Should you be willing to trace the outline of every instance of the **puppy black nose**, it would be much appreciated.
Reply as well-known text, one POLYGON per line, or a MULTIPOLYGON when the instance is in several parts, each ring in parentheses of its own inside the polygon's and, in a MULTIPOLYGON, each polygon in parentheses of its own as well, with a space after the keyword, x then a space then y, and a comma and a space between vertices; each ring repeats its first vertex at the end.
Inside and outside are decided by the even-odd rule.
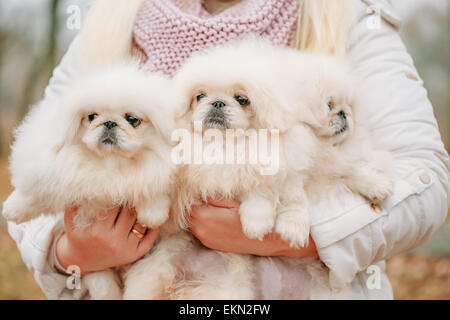
POLYGON ((112 129, 117 126, 117 123, 116 122, 108 121, 103 124, 106 128, 110 130, 111 129, 112 129))
POLYGON ((225 103, 221 101, 216 101, 211 104, 217 109, 219 109, 225 106, 225 103))
POLYGON ((339 111, 337 115, 342 118, 345 119, 346 119, 346 113, 345 115, 344 111, 340 110, 342 111, 339 111))

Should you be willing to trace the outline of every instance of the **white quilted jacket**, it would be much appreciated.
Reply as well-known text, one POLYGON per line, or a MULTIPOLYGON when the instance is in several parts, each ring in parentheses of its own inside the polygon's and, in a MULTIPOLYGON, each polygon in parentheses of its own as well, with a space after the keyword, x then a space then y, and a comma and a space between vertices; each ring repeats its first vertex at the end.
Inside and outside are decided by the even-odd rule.
MULTIPOLYGON (((311 233, 315 241, 320 258, 330 270, 330 284, 333 288, 351 290, 353 298, 370 299, 393 299, 392 289, 385 273, 385 259, 423 244, 444 222, 449 204, 449 158, 441 140, 433 110, 422 82, 398 33, 400 22, 388 1, 375 1, 363 0, 359 5, 359 17, 350 39, 350 58, 356 70, 369 80, 379 81, 385 84, 383 93, 389 97, 389 103, 382 105, 376 110, 367 110, 370 130, 377 147, 389 150, 394 156, 396 182, 393 196, 383 204, 384 211, 376 213, 360 196, 348 194, 346 200, 326 204, 328 210, 316 215, 312 222, 311 233), (377 13, 381 14, 381 24, 377 24, 377 13)), ((19 225, 9 223, 9 232, 16 242, 26 264, 49 299, 60 299, 89 298, 89 293, 78 290, 69 290, 65 284, 68 276, 58 270, 54 254, 54 242, 63 231, 62 215, 54 217, 44 217, 19 225)), ((77 40, 75 40, 60 64, 56 69, 44 96, 49 98, 68 86, 75 72, 78 50, 77 40)))

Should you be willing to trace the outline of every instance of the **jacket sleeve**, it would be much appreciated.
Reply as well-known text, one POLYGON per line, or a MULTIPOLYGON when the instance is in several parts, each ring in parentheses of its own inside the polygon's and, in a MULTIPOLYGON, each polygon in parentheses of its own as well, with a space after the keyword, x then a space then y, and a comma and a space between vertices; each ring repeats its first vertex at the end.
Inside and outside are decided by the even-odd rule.
POLYGON ((376 110, 366 110, 371 137, 377 148, 383 149, 391 152, 394 159, 395 183, 393 195, 382 204, 383 210, 379 213, 373 211, 368 203, 359 196, 351 194, 345 195, 345 201, 336 198, 336 203, 328 203, 322 207, 334 209, 312 218, 311 234, 316 244, 319 256, 329 269, 330 282, 331 288, 340 289, 351 282, 358 273, 367 269, 370 265, 421 245, 440 227, 445 220, 449 204, 449 158, 442 142, 433 110, 422 82, 398 33, 399 20, 389 2, 364 0, 360 8, 361 14, 356 25, 351 33, 349 57, 353 64, 356 72, 369 82, 382 83, 380 95, 388 97, 387 102, 378 106, 376 110), (377 21, 377 14, 382 18, 377 21))
MULTIPOLYGON (((45 294, 50 299, 76 299, 82 297, 84 293, 77 289, 69 290, 66 284, 70 276, 65 274, 57 262, 55 254, 55 243, 64 230, 62 213, 52 216, 42 216, 27 222, 20 224, 8 222, 8 232, 15 241, 22 256, 23 261, 33 274, 35 279, 45 294)), ((78 37, 72 43, 60 64, 55 69, 45 92, 43 103, 48 99, 52 99, 63 90, 70 85, 71 81, 75 76, 78 47, 78 37)))

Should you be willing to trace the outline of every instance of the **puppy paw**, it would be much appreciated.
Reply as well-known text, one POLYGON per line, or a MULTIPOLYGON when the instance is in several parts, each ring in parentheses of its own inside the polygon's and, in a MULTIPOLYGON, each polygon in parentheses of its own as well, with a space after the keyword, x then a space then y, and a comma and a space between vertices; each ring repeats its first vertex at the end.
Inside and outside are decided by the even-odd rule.
POLYGON ((387 178, 383 177, 379 177, 372 185, 367 186, 366 190, 361 190, 361 193, 366 197, 374 204, 378 204, 386 199, 393 194, 393 184, 391 180, 387 178))
POLYGON ((15 211, 13 207, 7 202, 9 201, 4 201, 2 207, 2 214, 4 218, 8 221, 12 221, 17 223, 19 218, 14 214, 18 211, 15 211))
POLYGON ((142 214, 138 214, 138 222, 142 225, 152 229, 160 227, 168 218, 168 211, 161 211, 155 212, 157 211, 142 212, 141 210, 142 214))
POLYGON ((310 232, 310 224, 309 219, 307 214, 302 214, 298 212, 292 211, 287 211, 280 214, 277 219, 275 227, 275 231, 279 234, 282 239, 290 244, 291 247, 296 248, 307 246, 310 232))
POLYGON ((244 234, 251 239, 257 239, 262 240, 264 236, 272 231, 274 226, 276 213, 274 208, 268 200, 263 201, 257 204, 252 201, 243 202, 241 205, 239 210, 244 234))
POLYGON ((167 198, 161 198, 154 200, 151 204, 145 205, 140 206, 136 208, 138 221, 141 224, 153 229, 159 227, 167 221, 169 214, 170 204, 170 200, 167 198))
POLYGON ((28 205, 29 201, 26 197, 22 196, 16 189, 3 203, 2 208, 2 213, 4 217, 7 221, 11 221, 15 223, 22 223, 30 220, 36 217, 40 213, 36 213, 33 206, 28 205))
POLYGON ((261 219, 254 221, 245 221, 247 220, 241 218, 244 233, 248 238, 253 239, 263 240, 264 236, 272 231, 274 224, 273 218, 272 220, 265 219, 261 219))

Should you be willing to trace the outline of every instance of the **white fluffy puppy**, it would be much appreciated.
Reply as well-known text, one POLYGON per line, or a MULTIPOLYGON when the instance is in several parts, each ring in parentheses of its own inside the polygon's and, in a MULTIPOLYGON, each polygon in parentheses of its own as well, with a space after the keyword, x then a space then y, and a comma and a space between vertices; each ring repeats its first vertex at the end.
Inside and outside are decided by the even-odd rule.
MULTIPOLYGON (((205 127, 224 131, 232 129, 279 129, 279 170, 271 175, 261 175, 258 166, 246 164, 210 164, 202 163, 182 165, 177 173, 178 221, 183 227, 189 216, 189 208, 209 196, 235 197, 241 201, 240 212, 244 232, 251 238, 261 238, 265 234, 274 230, 293 246, 306 245, 309 233, 309 215, 319 210, 318 205, 325 197, 339 197, 340 192, 349 190, 367 197, 373 203, 378 204, 392 192, 390 157, 388 153, 375 149, 371 144, 360 114, 362 109, 377 105, 372 98, 359 91, 344 60, 323 55, 314 55, 274 46, 261 39, 248 39, 209 50, 190 59, 176 76, 175 82, 182 99, 181 123, 190 133, 193 141, 196 135, 202 137, 201 146, 205 151, 214 141, 206 137, 206 131, 198 130, 192 122, 197 121, 205 127)), ((258 288, 255 282, 255 266, 250 256, 212 252, 205 249, 186 232, 163 236, 151 255, 136 264, 133 272, 139 272, 141 281, 128 282, 124 298, 169 299, 252 299, 258 296, 258 288)), ((312 284, 310 298, 350 298, 346 291, 336 294, 329 289, 326 268, 317 260, 279 258, 298 268, 306 269, 311 274, 312 284)))
MULTIPOLYGON (((284 93, 287 79, 273 77, 272 72, 278 69, 279 53, 284 51, 258 39, 247 39, 207 50, 190 58, 174 78, 176 91, 180 98, 179 127, 185 129, 189 143, 182 139, 177 148, 183 149, 183 154, 191 154, 190 150, 203 149, 205 153, 217 146, 217 138, 222 137, 226 142, 218 143, 220 156, 210 163, 204 157, 196 164, 195 155, 177 169, 176 210, 179 224, 185 228, 190 207, 209 197, 219 196, 239 199, 241 203, 239 211, 244 231, 248 237, 261 239, 274 230, 293 246, 304 246, 309 239, 309 222, 306 197, 303 186, 302 174, 311 166, 315 148, 313 131, 298 121, 298 104, 288 100, 284 93), (271 159, 278 163, 275 170, 261 171, 266 165, 260 162, 251 163, 249 157, 255 152, 261 155, 259 148, 272 151, 271 159), (257 148, 252 150, 249 137, 260 129, 267 133, 258 142, 257 148), (232 135, 235 148, 229 149, 227 137, 232 135), (242 152, 247 154, 243 162, 237 162, 242 152), (227 156, 237 161, 226 162, 227 156)), ((127 281, 124 295, 125 299, 252 299, 257 297, 251 256, 208 252, 188 234, 182 232, 163 236, 150 255, 136 264, 131 274, 140 273, 140 281, 127 281)))
MULTIPOLYGON (((310 112, 308 108, 299 109, 299 105, 285 92, 291 89, 284 74, 279 73, 278 63, 280 56, 286 49, 273 46, 267 41, 257 38, 248 38, 208 50, 190 59, 176 77, 176 85, 183 98, 181 116, 187 123, 194 140, 199 134, 202 138, 202 150, 206 150, 217 142, 211 138, 210 129, 218 129, 225 139, 223 146, 224 159, 228 156, 233 159, 247 157, 241 162, 237 161, 229 163, 192 163, 182 166, 178 173, 179 188, 178 196, 180 208, 187 209, 205 199, 219 195, 223 197, 239 199, 241 203, 239 211, 244 233, 250 238, 262 239, 265 235, 275 230, 295 248, 307 244, 309 232, 309 223, 306 198, 303 187, 301 176, 312 164, 312 158, 316 151, 315 139, 311 130, 299 121, 299 112, 303 113, 310 112), (265 150, 270 150, 271 161, 278 164, 270 170, 264 171, 263 156, 265 150), (267 132, 267 136, 258 136, 258 145, 252 150, 251 139, 253 132, 267 132), (236 137, 234 150, 227 148, 228 137, 236 137), (253 164, 250 159, 256 152, 259 162, 253 164), (203 131, 197 132, 195 122, 202 125, 203 131), (283 206, 283 211, 276 210, 283 206), (244 136, 249 139, 238 139, 244 136)), ((189 211, 180 210, 182 223, 189 218, 189 211)))
MULTIPOLYGON (((170 160, 170 134, 174 126, 173 107, 168 99, 171 95, 169 80, 159 76, 148 76, 138 72, 135 64, 131 63, 96 72, 80 79, 69 89, 52 100, 36 105, 16 131, 16 139, 12 147, 10 162, 14 191, 4 203, 3 212, 5 219, 19 223, 32 219, 41 214, 49 214, 62 211, 69 205, 80 206, 73 222, 80 228, 88 226, 100 211, 116 205, 128 205, 136 208, 139 222, 152 228, 160 226, 167 220, 170 204, 169 196, 173 166, 170 160)), ((121 298, 119 288, 112 283, 113 272, 101 272, 84 277, 94 299, 104 298, 113 299, 121 298), (97 274, 107 275, 102 277, 97 274)))
MULTIPOLYGON (((375 210, 381 210, 382 202, 390 196, 393 190, 392 156, 386 151, 375 148, 369 136, 364 110, 375 109, 385 98, 378 96, 382 91, 374 84, 370 87, 352 72, 349 64, 345 59, 325 55, 304 53, 293 50, 280 51, 280 59, 278 63, 278 71, 274 71, 274 77, 280 76, 286 78, 284 95, 291 101, 296 101, 299 113, 296 119, 311 128, 315 138, 316 151, 313 156, 311 165, 302 177, 308 200, 309 216, 318 215, 325 218, 329 209, 329 204, 340 199, 345 199, 348 192, 362 195, 370 202, 375 210)), ((298 268, 306 267, 311 276, 312 283, 310 299, 352 299, 351 290, 346 289, 337 293, 330 290, 327 269, 320 263, 301 259, 279 258, 298 268)))
POLYGON ((349 64, 343 59, 325 55, 315 55, 293 51, 286 53, 284 69, 290 72, 289 79, 298 89, 292 92, 291 99, 300 102, 299 110, 308 108, 310 112, 301 114, 299 120, 309 126, 317 138, 316 143, 319 151, 315 153, 312 167, 308 170, 305 185, 309 200, 315 202, 337 186, 342 190, 348 190, 365 197, 377 208, 380 203, 391 195, 393 189, 391 156, 388 152, 376 149, 372 143, 367 130, 367 122, 364 115, 364 110, 376 109, 378 104, 383 102, 383 98, 377 95, 381 91, 375 86, 370 87, 351 73, 349 64))

